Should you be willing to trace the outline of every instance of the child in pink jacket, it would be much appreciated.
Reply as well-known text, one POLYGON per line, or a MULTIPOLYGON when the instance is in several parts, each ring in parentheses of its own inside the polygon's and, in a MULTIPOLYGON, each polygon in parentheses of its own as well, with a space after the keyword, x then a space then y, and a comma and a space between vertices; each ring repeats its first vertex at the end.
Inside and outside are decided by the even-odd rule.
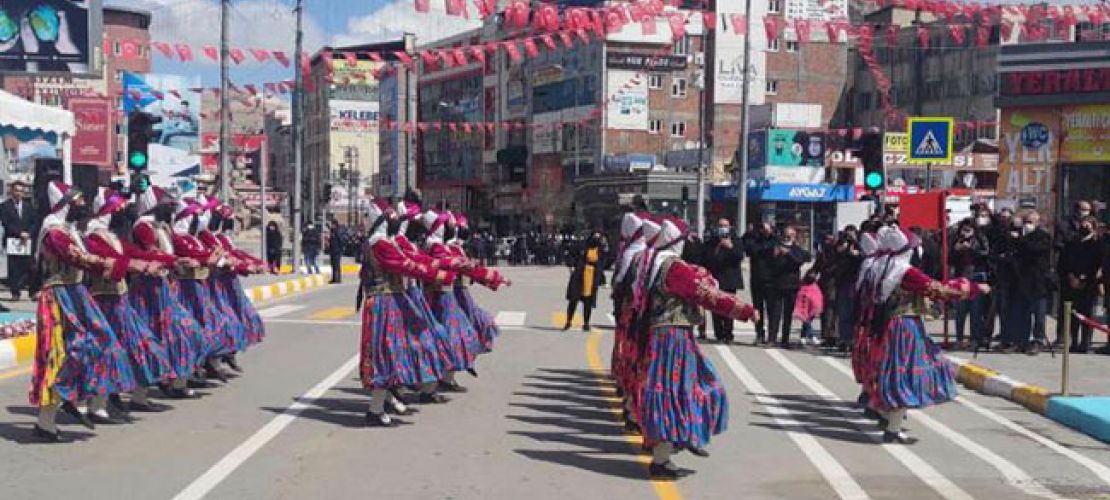
POLYGON ((808 271, 803 279, 803 283, 797 294, 794 308, 793 317, 801 322, 801 345, 811 344, 816 345, 818 342, 812 324, 813 320, 822 314, 823 306, 823 295, 816 281, 815 275, 808 271))

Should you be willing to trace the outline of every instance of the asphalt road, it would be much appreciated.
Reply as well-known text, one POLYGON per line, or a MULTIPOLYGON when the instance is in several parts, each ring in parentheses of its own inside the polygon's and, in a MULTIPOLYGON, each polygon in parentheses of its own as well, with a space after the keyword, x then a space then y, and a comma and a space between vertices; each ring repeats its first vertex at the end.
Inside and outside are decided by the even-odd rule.
POLYGON ((1002 400, 965 392, 959 401, 912 415, 907 427, 922 441, 910 447, 877 445, 879 433, 850 405, 857 393, 846 359, 796 351, 703 345, 726 385, 730 399, 730 429, 712 442, 708 460, 681 453, 675 462, 696 472, 676 483, 654 483, 646 479, 646 456, 638 452, 637 439, 623 434, 612 410, 612 387, 603 377, 612 340, 607 299, 595 316, 595 332, 560 331, 566 269, 509 268, 515 286, 496 294, 478 292, 478 301, 500 316, 504 329, 495 352, 479 360, 479 378, 459 377, 470 390, 445 405, 424 406, 397 429, 368 429, 361 424, 368 400, 354 373, 359 333, 352 284, 334 286, 263 306, 269 332, 265 343, 241 357, 246 374, 191 401, 167 401, 174 409, 127 425, 98 427, 94 435, 64 419, 62 430, 76 441, 58 445, 37 444, 29 437, 34 411, 26 403, 27 375, 18 371, 0 374, 0 478, 4 499, 275 499, 381 498, 386 499, 542 499, 897 498, 1110 498, 1110 450, 1103 444, 1002 400))

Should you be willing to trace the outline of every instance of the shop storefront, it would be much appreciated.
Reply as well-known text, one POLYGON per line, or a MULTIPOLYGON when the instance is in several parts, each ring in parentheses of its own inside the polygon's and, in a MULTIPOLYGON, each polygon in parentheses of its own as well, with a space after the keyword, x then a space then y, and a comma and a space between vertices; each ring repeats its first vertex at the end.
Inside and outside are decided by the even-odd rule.
POLYGON ((998 196, 1000 202, 1011 203, 1019 207, 1034 207, 1047 214, 1046 221, 1053 221, 1068 216, 1076 200, 1110 200, 1110 55, 1110 41, 1021 45, 1003 47, 999 62, 1000 84, 996 104, 1001 109, 998 196))
MULTIPOLYGON (((773 184, 756 182, 748 186, 749 220, 769 223, 778 230, 786 226, 794 226, 797 230, 800 244, 812 249, 815 238, 836 232, 837 203, 855 201, 855 187, 849 185, 827 184, 801 184, 785 183, 773 184)), ((713 187, 711 197, 715 205, 735 207, 737 190, 736 185, 713 187)))

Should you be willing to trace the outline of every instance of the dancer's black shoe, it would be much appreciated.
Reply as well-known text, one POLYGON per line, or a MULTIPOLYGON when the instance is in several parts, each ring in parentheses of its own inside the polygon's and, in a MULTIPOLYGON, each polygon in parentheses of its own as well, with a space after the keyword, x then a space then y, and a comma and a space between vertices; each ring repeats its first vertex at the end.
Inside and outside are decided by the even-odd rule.
POLYGON ((884 431, 883 436, 883 442, 889 444, 894 443, 898 444, 911 445, 919 441, 918 439, 913 437, 908 436, 902 432, 896 432, 884 431))
POLYGON ((708 458, 711 454, 703 448, 691 446, 687 446, 685 449, 694 455, 703 458, 708 458))
POLYGON ((478 378, 478 373, 475 368, 471 368, 466 371, 470 374, 470 375, 476 378, 478 378))
POLYGON ((236 354, 231 354, 224 357, 223 360, 231 369, 237 373, 243 373, 243 369, 241 367, 237 362, 236 354))
POLYGON ((204 368, 205 376, 208 378, 214 378, 226 384, 229 381, 225 374, 218 370, 214 363, 211 359, 205 362, 204 368))
POLYGON ((125 422, 118 418, 114 417, 110 414, 107 416, 103 416, 95 412, 90 412, 85 415, 91 422, 97 425, 119 425, 125 423, 125 422))
POLYGON ((85 427, 91 430, 95 430, 95 424, 71 402, 67 401, 62 403, 61 408, 63 412, 74 418, 85 427))
POLYGON ((678 479, 679 475, 677 469, 673 468, 673 463, 669 462, 659 464, 654 462, 649 465, 649 475, 652 480, 672 481, 678 479))
POLYGON ((42 428, 37 424, 35 424, 32 431, 32 435, 43 442, 50 443, 57 443, 61 441, 61 435, 60 431, 51 432, 42 428))
POLYGON ((133 400, 129 402, 129 409, 131 412, 144 413, 160 413, 169 410, 169 406, 151 401, 144 403, 140 403, 133 400))
POLYGON ((421 404, 443 404, 449 402, 449 398, 439 394, 431 393, 420 393, 417 398, 417 402, 421 404))
POLYGON ((396 427, 397 422, 384 413, 380 414, 377 414, 373 412, 367 411, 365 415, 365 421, 368 427, 396 427))
POLYGON ((443 392, 460 393, 464 393, 468 392, 467 388, 461 385, 456 382, 440 381, 438 384, 438 390, 443 392))
POLYGON ((117 413, 125 415, 128 413, 128 410, 119 394, 113 394, 108 397, 108 408, 109 412, 115 411, 117 413))

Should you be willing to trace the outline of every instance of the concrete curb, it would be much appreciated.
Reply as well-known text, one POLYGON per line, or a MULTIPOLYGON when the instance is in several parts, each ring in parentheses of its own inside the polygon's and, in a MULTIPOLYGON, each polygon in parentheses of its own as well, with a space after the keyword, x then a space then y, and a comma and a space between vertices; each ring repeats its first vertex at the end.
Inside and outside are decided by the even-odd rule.
MULTIPOLYGON (((324 286, 328 282, 324 273, 310 276, 292 279, 273 284, 250 287, 244 291, 255 304, 271 300, 278 299, 305 292, 324 286)), ((36 335, 32 334, 10 339, 0 340, 0 371, 16 368, 33 361, 36 345, 36 335)), ((344 265, 344 272, 348 271, 344 265)))
POLYGON ((987 395, 1004 398, 1050 419, 1106 442, 1110 443, 1110 398, 1061 397, 1042 387, 1023 383, 990 369, 957 357, 947 356, 948 362, 957 375, 957 381, 968 388, 987 395))

